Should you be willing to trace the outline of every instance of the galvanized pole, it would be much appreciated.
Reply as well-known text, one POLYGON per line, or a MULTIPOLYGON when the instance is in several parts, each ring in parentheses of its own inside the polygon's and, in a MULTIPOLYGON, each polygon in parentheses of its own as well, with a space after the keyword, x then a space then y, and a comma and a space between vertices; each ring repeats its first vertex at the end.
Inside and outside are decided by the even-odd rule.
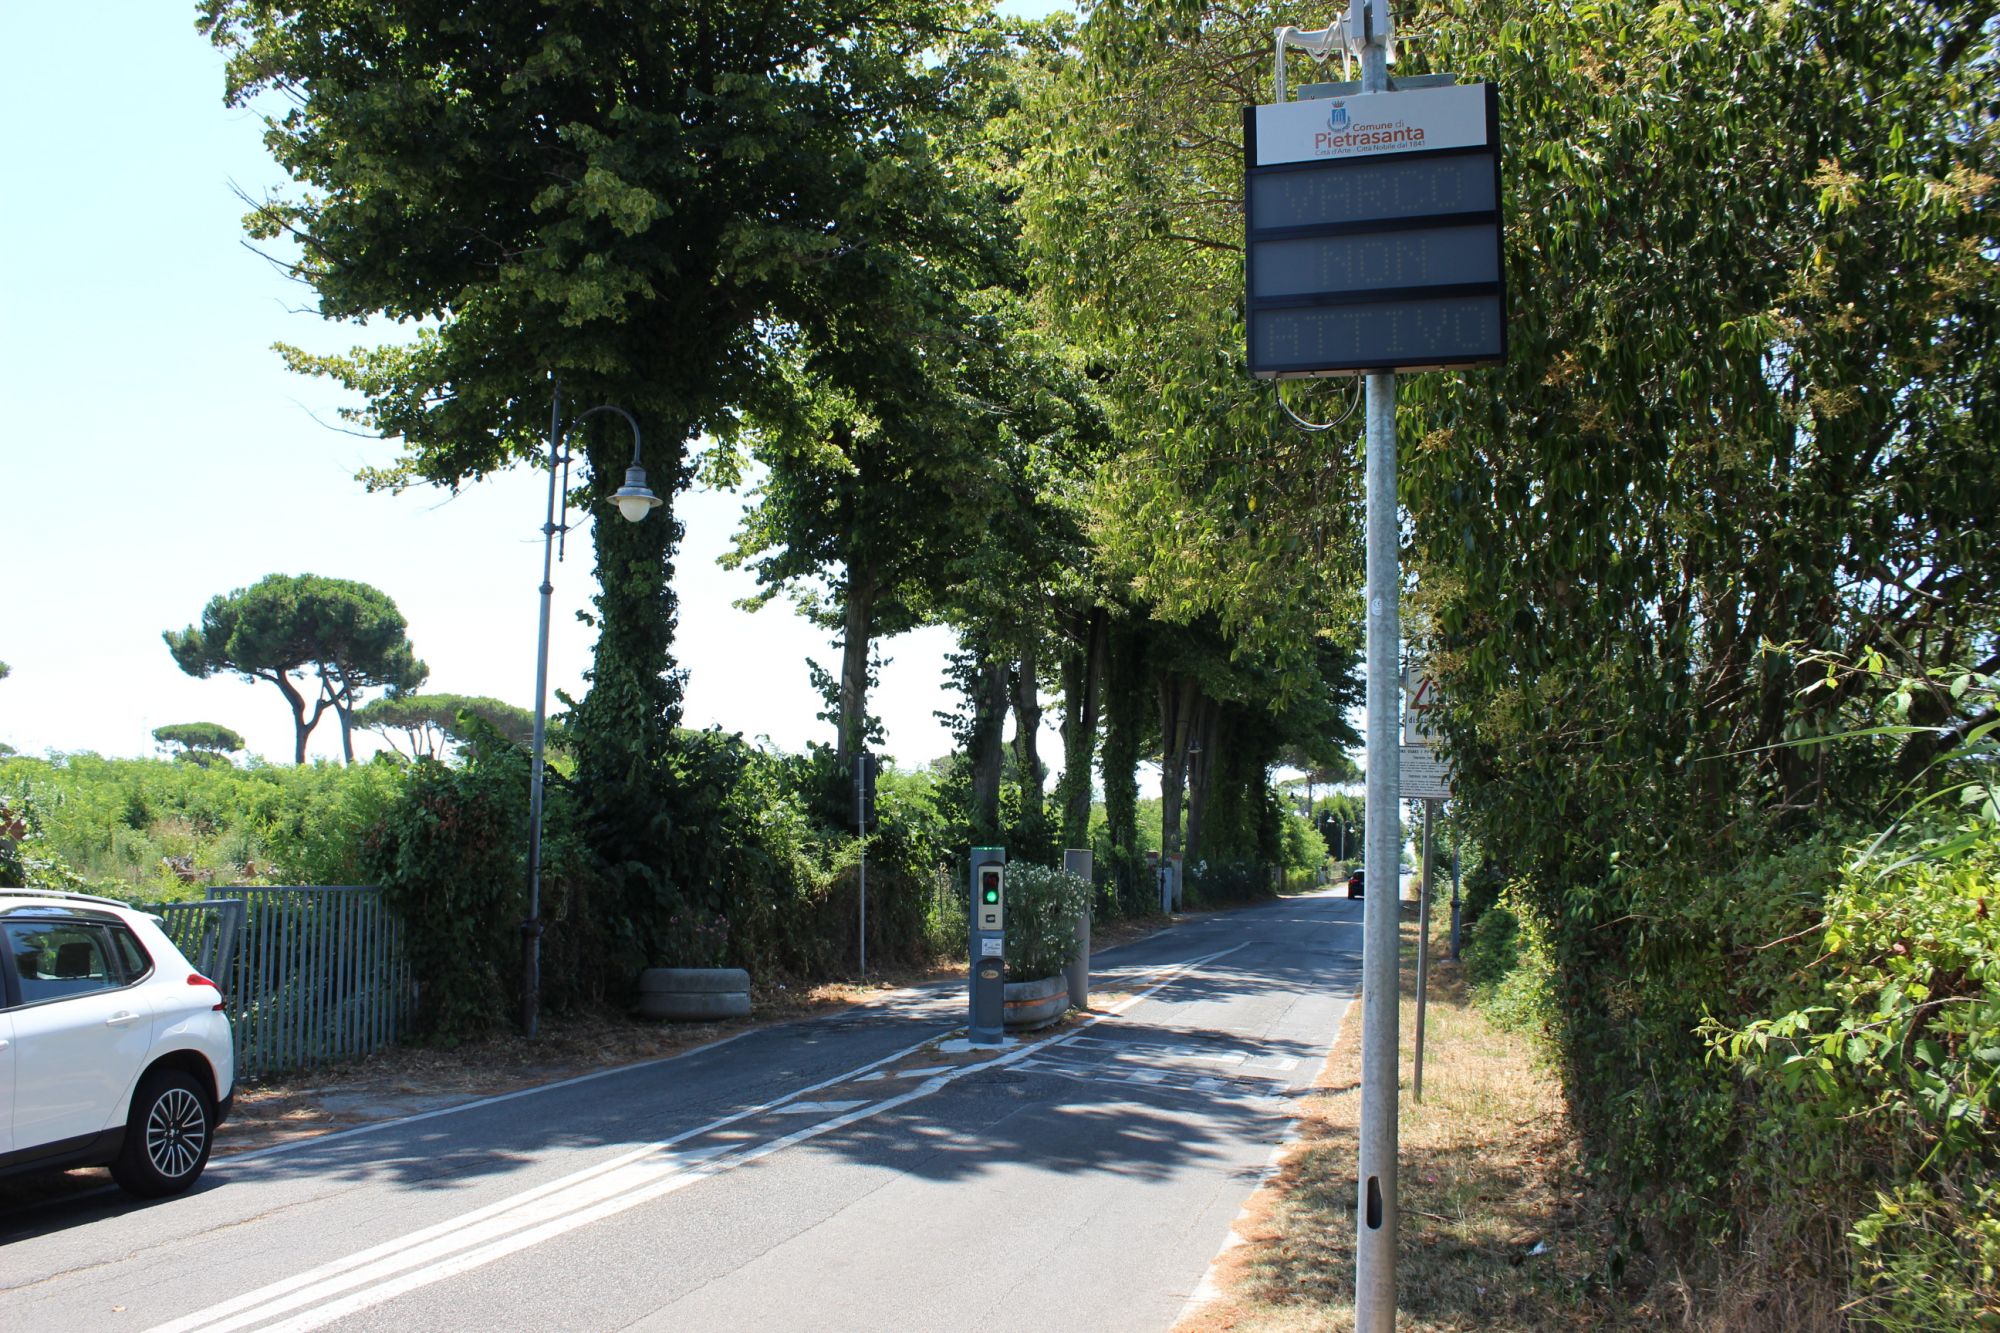
POLYGON ((1455 837, 1452 852, 1452 889, 1450 935, 1450 956, 1453 962, 1460 961, 1461 945, 1460 855, 1457 841, 1455 837))
MULTIPOLYGON (((1076 918, 1077 937, 1074 950, 1065 971, 1071 1006, 1081 1012, 1089 1012, 1089 968, 1093 896, 1086 897, 1083 909, 1076 918)), ((1086 849, 1068 849, 1063 852, 1063 867, 1065 872, 1076 875, 1089 885, 1093 880, 1092 852, 1086 849)))
POLYGON ((547 681, 551 614, 553 550, 556 537, 562 528, 558 521, 559 454, 562 436, 560 383, 553 390, 550 436, 548 509, 543 530, 545 537, 543 578, 539 589, 540 601, 534 716, 531 749, 530 825, 528 900, 527 918, 521 924, 523 961, 521 1027, 524 1037, 537 1036, 539 1003, 539 946, 543 928, 540 916, 541 857, 547 681))
POLYGON ((855 792, 855 812, 860 848, 858 868, 859 884, 859 915, 858 936, 859 969, 864 978, 867 972, 867 902, 866 849, 868 833, 866 791, 873 759, 873 755, 864 749, 854 758, 855 792))
MULTIPOLYGON (((1364 860, 1369 886, 1364 900, 1363 1021, 1355 1282, 1357 1333, 1393 1333, 1396 1304, 1399 1031, 1398 944, 1400 836, 1399 709, 1400 678, 1399 543, 1394 372, 1366 375, 1366 757, 1367 761, 1364 860)), ((1361 54, 1362 93, 1390 92, 1383 34, 1370 31, 1361 54)))
POLYGON ((1433 878, 1434 849, 1433 828, 1437 801, 1425 799, 1422 838, 1422 866, 1419 895, 1419 927, 1417 947, 1417 972, 1416 1021, 1413 1076, 1413 1098, 1420 1103, 1423 1099, 1423 1066, 1429 954, 1428 939, 1433 878))

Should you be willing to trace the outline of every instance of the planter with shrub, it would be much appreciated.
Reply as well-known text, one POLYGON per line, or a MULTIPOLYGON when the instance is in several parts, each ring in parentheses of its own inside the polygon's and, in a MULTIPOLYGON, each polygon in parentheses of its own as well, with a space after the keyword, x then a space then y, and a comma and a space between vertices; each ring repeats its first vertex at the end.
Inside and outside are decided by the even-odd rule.
POLYGON ((1006 874, 1005 953, 1008 979, 1004 992, 1005 1026, 1014 1030, 1042 1027, 1062 1016, 1070 1006, 1064 972, 1076 948, 1076 922, 1089 903, 1091 888, 1087 881, 1061 870, 1028 864, 1009 864, 1006 874))

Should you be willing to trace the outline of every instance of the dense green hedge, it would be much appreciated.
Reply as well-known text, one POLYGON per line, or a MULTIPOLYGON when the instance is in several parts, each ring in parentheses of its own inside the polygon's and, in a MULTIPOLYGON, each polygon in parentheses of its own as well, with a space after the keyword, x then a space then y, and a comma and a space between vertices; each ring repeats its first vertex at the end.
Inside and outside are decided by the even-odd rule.
POLYGON ((1984 824, 1967 844, 1954 830, 1847 848, 1835 859, 1822 927, 1781 950, 1766 1017, 1738 1025, 1714 1018, 1702 1029, 1719 1068, 1741 1096, 1732 1189, 1739 1210, 1755 1203, 1790 1229, 1809 1230, 1834 1220, 1846 1235, 1855 1314, 1885 1328, 2000 1328, 2000 913, 2000 829, 1984 824))
MULTIPOLYGON (((143 901, 196 897, 229 884, 382 883, 411 926, 407 939, 422 987, 418 1030, 454 1038, 506 1025, 519 1007, 521 921, 526 917, 528 758, 498 733, 481 733, 454 767, 434 761, 245 768, 79 756, 0 759, 0 880, 97 891, 143 901)), ((614 875, 587 835, 589 807, 565 775, 552 769, 545 792, 542 1001, 550 1009, 621 1002, 641 966, 740 964, 760 977, 818 978, 848 970, 856 962, 860 843, 844 825, 843 781, 826 753, 795 756, 765 752, 719 732, 680 731, 672 759, 693 826, 662 839, 672 860, 641 875, 614 875)), ((867 842, 870 964, 914 963, 963 946, 963 908, 953 875, 957 821, 928 774, 889 773, 881 779, 878 828, 867 842)))
POLYGON ((192 764, 160 759, 116 759, 85 752, 46 758, 0 757, 0 799, 34 825, 27 851, 69 886, 136 900, 201 898, 210 886, 233 884, 350 884, 364 881, 359 834, 379 821, 402 782, 400 767, 390 764, 279 766, 256 762, 246 767, 192 764))
POLYGON ((1633 870, 1625 877, 1647 922, 1646 949, 1615 973, 1556 927, 1526 881, 1515 883, 1475 920, 1463 951, 1469 980, 1496 1019, 1548 1038, 1569 1067, 1573 1109, 1585 1126, 1592 1176, 1624 1200, 1633 1228, 1615 1251, 1681 1255, 1693 1238, 1750 1251, 1765 1276, 1781 1271, 1827 1291, 1869 1325, 1895 1329, 2000 1328, 2000 829, 1977 821, 1968 827, 1906 831, 1886 843, 1872 836, 1817 836, 1700 879, 1633 870))

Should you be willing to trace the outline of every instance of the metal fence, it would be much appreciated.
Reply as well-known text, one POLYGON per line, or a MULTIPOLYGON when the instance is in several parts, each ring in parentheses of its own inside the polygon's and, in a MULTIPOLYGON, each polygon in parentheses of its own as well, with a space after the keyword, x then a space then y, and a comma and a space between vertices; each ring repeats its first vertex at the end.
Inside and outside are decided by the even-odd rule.
POLYGON ((244 905, 240 898, 150 905, 147 910, 161 919, 164 929, 173 943, 201 974, 213 979, 221 977, 233 959, 244 916, 244 905))
POLYGON ((413 981, 403 954, 401 923, 384 901, 380 887, 234 887, 214 890, 208 901, 157 906, 171 937, 202 973, 221 984, 233 1027, 238 1077, 254 1076, 366 1054, 394 1042, 414 999, 413 981))

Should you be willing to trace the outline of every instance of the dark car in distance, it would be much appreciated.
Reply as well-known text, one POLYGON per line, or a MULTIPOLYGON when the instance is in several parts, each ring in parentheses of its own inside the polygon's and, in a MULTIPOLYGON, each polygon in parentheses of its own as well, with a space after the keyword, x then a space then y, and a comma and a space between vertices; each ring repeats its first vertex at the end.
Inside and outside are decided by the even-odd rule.
POLYGON ((1364 897, 1364 870, 1360 867, 1352 871, 1347 880, 1347 897, 1351 899, 1359 899, 1364 897))

